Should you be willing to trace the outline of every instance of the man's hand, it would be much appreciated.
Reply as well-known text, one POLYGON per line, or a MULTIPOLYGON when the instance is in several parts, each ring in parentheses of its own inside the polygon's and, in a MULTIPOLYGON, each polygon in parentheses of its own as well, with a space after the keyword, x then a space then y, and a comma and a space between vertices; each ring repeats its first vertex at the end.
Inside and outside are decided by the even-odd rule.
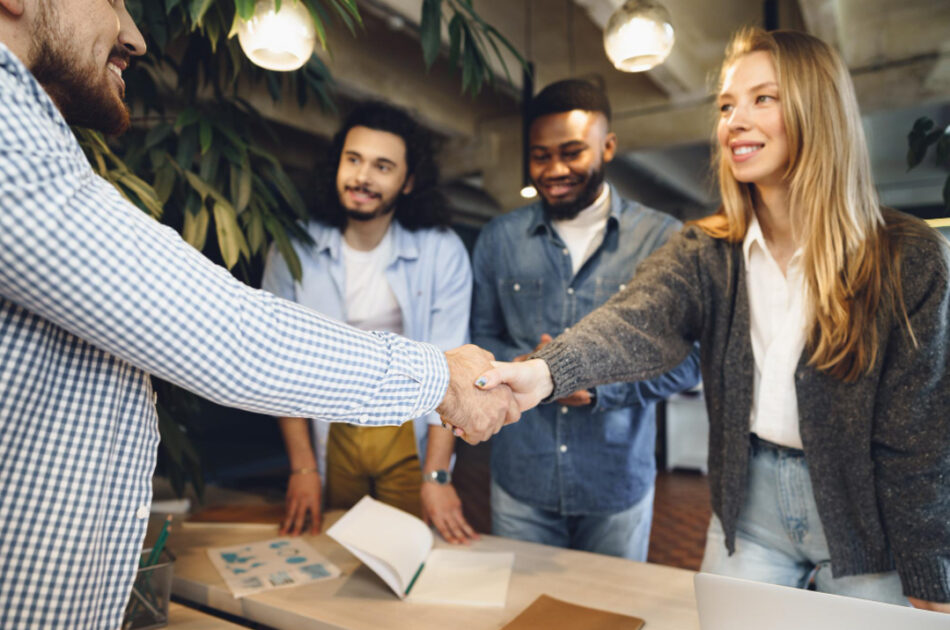
POLYGON ((578 390, 569 395, 569 396, 557 399, 557 402, 562 405, 574 407, 579 406, 586 406, 591 404, 592 402, 591 394, 589 390, 578 390))
POLYGON ((545 333, 540 336, 540 341, 536 347, 529 353, 517 356, 513 360, 513 362, 523 362, 527 360, 530 355, 539 351, 545 346, 553 340, 552 336, 546 333, 545 333))
POLYGON ((424 522, 433 524, 446 541, 453 544, 466 544, 472 540, 478 540, 479 536, 469 524, 463 515, 461 502, 453 485, 449 484, 423 483, 421 490, 421 499, 424 522))
MULTIPOLYGON (((579 390, 565 397, 556 400, 558 403, 566 406, 583 406, 591 404, 591 396, 589 391, 585 390, 579 390)), ((552 336, 546 333, 541 335, 540 342, 531 353, 516 356, 512 362, 523 362, 527 360, 530 355, 537 352, 553 340, 552 336)))
POLYGON ((297 473, 290 475, 286 497, 286 515, 279 534, 293 536, 305 533, 305 528, 308 512, 310 517, 310 533, 314 535, 319 534, 321 527, 321 484, 319 474, 315 472, 297 473))
POLYGON ((518 363, 492 362, 494 369, 488 371, 481 375, 476 383, 481 389, 488 390, 504 385, 509 387, 521 412, 536 406, 553 391, 553 382, 547 363, 540 359, 533 359, 518 363))
POLYGON ((479 389, 474 386, 476 378, 491 368, 493 356, 489 352, 470 344, 445 352, 450 372, 450 382, 444 398, 437 411, 443 421, 455 428, 455 434, 471 444, 486 440, 499 431, 503 425, 515 422, 521 417, 519 407, 507 386, 479 389))
POLYGON ((921 609, 945 613, 950 613, 950 603, 933 602, 910 597, 907 598, 914 607, 921 609))

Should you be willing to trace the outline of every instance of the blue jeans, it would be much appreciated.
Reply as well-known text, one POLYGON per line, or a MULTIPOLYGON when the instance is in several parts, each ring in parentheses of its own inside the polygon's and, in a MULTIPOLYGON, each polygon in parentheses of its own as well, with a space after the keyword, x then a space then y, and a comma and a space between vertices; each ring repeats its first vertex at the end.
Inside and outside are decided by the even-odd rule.
POLYGON ((701 571, 781 585, 804 588, 814 576, 817 591, 909 606, 896 571, 834 578, 825 535, 819 517, 805 457, 790 451, 754 441, 751 454, 748 492, 738 520, 735 551, 730 557, 725 546, 725 538, 719 519, 714 515, 709 526, 701 571))
POLYGON ((492 481, 491 488, 492 526, 494 535, 555 546, 616 556, 646 562, 653 511, 654 489, 652 485, 646 495, 631 507, 623 511, 607 514, 564 515, 557 512, 535 508, 513 498, 496 483, 492 481))

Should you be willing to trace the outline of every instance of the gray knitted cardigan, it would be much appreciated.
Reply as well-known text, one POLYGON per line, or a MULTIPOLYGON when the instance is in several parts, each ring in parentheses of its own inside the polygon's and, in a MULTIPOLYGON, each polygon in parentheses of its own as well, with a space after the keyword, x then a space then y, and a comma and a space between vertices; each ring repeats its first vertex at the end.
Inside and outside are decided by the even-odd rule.
MULTIPOLYGON (((882 350, 871 371, 852 383, 844 383, 808 365, 805 351, 795 372, 801 435, 835 576, 898 570, 906 595, 937 602, 950 602, 950 280, 950 254, 945 240, 921 222, 905 217, 898 244, 902 253, 901 274, 905 303, 918 344, 916 348, 899 319, 881 309, 876 314, 882 350)), ((712 238, 694 226, 685 228, 640 265, 628 287, 535 355, 548 362, 555 388, 549 400, 598 384, 653 378, 682 362, 696 340, 700 342, 702 372, 710 426, 709 473, 713 509, 722 522, 729 551, 735 551, 736 520, 746 494, 754 362, 750 338, 750 316, 741 246, 712 238)), ((900 213, 885 211, 887 222, 891 226, 900 213)))

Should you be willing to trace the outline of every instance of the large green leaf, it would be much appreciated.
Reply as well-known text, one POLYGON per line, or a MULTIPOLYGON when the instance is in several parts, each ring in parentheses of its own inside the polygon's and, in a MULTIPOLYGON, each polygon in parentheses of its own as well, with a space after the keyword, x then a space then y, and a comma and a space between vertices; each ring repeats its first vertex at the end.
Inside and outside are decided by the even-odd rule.
POLYGON ((272 236, 277 247, 289 269, 293 278, 298 281, 302 279, 302 269, 300 261, 283 227, 272 217, 268 216, 264 218, 264 223, 267 230, 272 236))
POLYGON ((250 255, 248 244, 240 227, 233 207, 225 201, 216 199, 213 205, 213 209, 219 249, 225 264, 229 269, 235 265, 242 254, 249 259, 250 255))
POLYGON ((427 69, 431 67, 438 55, 441 45, 441 14, 442 0, 423 0, 420 28, 420 37, 424 59, 427 69))
POLYGON ((237 16, 245 20, 250 19, 253 14, 255 0, 234 0, 236 12, 237 16))
POLYGON ((144 207, 153 218, 160 219, 163 213, 163 206, 155 190, 144 181, 130 172, 126 171, 119 174, 117 180, 122 185, 128 190, 134 193, 144 207))
POLYGON ((210 214, 203 204, 199 209, 197 213, 191 212, 186 210, 182 232, 183 239, 194 247, 197 251, 203 251, 205 246, 207 233, 210 219, 210 214))
POLYGON ((207 121, 209 120, 203 118, 200 122, 199 127, 199 133, 200 149, 202 154, 206 154, 211 147, 213 140, 213 132, 212 125, 207 121))
POLYGON ((200 26, 205 15, 212 5, 215 0, 189 0, 189 9, 191 21, 196 25, 200 26))

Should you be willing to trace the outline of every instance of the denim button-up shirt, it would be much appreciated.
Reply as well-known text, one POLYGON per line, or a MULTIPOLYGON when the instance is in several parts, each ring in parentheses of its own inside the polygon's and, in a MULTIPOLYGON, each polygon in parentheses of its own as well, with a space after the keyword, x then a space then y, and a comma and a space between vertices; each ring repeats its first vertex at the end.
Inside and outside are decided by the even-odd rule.
MULTIPOLYGON (((623 198, 610 189, 611 210, 603 243, 574 276, 568 249, 545 216, 540 202, 493 219, 482 231, 473 254, 475 288, 473 293, 472 342, 493 352, 498 360, 509 360, 534 349, 544 332, 556 337, 625 286, 639 262, 666 241, 681 226, 674 218, 623 198)), ((654 455, 656 432, 654 402, 696 384, 700 378, 696 351, 674 370, 649 382, 614 384, 596 387, 596 406, 568 407, 553 402, 524 413, 519 423, 506 427, 492 439, 491 469, 494 481, 515 498, 534 507, 570 514, 612 513, 631 507, 652 487, 656 471, 654 455)))

